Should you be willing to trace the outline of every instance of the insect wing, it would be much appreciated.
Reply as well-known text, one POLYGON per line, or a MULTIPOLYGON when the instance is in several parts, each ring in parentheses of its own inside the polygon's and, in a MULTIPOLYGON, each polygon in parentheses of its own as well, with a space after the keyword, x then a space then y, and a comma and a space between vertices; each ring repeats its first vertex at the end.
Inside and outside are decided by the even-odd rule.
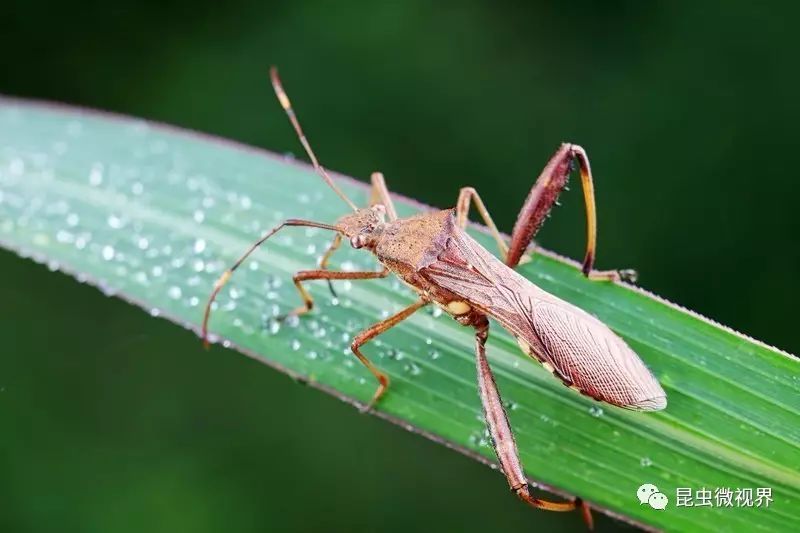
POLYGON ((648 411, 666 408, 666 395, 658 382, 634 351, 602 322, 580 309, 544 291, 505 265, 464 232, 454 226, 452 233, 430 263, 420 269, 420 273, 437 285, 454 293, 475 308, 497 320, 516 337, 520 345, 528 354, 541 362, 567 385, 598 400, 629 409, 648 411))

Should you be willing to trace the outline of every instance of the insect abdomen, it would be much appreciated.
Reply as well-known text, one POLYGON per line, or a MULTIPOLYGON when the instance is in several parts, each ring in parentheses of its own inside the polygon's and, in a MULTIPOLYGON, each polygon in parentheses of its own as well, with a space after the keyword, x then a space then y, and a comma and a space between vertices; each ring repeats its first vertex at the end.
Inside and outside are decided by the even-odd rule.
POLYGON ((666 395, 660 385, 635 352, 619 337, 600 321, 565 302, 538 301, 534 307, 532 321, 541 353, 531 348, 526 352, 540 361, 567 385, 595 399, 629 409, 647 411, 661 410, 666 407, 666 395))

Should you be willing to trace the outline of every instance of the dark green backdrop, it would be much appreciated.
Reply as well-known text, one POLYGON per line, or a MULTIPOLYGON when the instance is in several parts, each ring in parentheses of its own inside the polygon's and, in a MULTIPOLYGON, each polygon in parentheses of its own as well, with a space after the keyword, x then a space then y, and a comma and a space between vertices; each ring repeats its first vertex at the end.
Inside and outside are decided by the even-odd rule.
MULTIPOLYGON (((181 125, 272 149, 299 153, 299 147, 267 84, 266 67, 276 63, 313 143, 326 166, 364 179, 375 168, 385 172, 393 190, 439 206, 452 205, 460 185, 476 186, 504 231, 509 229, 529 187, 558 142, 570 140, 588 148, 596 175, 599 216, 599 267, 637 267, 644 287, 772 344, 797 352, 798 238, 796 156, 799 150, 797 83, 796 4, 736 2, 536 2, 523 9, 509 2, 464 2, 458 7, 434 6, 432 2, 359 3, 355 2, 123 2, 13 2, 4 4, 0 18, 0 92, 97 107, 181 125)), ((0 265, 0 531, 455 531, 580 529, 579 518, 530 512, 507 494, 501 476, 458 455, 366 416, 241 356, 217 348, 206 353, 189 333, 3 251, 0 265)), ((543 245, 574 257, 582 255, 584 223, 579 192, 572 191, 541 234, 543 245)), ((606 519, 600 529, 619 527, 606 519)))

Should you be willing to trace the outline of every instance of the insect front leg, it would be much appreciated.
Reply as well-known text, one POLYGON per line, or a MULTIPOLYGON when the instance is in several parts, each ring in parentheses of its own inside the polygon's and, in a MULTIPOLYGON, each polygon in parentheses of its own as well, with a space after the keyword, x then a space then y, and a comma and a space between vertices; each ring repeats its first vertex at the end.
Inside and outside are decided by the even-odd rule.
POLYGON ((385 332, 410 316, 418 310, 429 303, 425 300, 421 299, 392 316, 371 326, 357 335, 354 339, 351 345, 351 350, 376 378, 379 384, 370 401, 361 411, 364 412, 368 411, 377 403, 388 387, 389 383, 389 379, 387 375, 381 371, 362 353, 360 348, 370 340, 385 332))
POLYGON ((253 252, 279 231, 287 227, 314 227, 334 231, 338 234, 342 231, 340 228, 331 225, 313 221, 297 219, 287 219, 266 233, 250 245, 246 251, 215 281, 212 291, 205 306, 201 329, 201 337, 206 348, 209 348, 208 331, 208 326, 214 301, 221 290, 227 283, 233 274, 253 252))
POLYGON ((512 491, 524 502, 536 508, 561 512, 571 511, 580 507, 585 521, 591 530, 593 519, 588 505, 578 499, 571 502, 553 502, 535 497, 530 492, 517 449, 514 436, 498 389, 485 352, 485 344, 488 338, 489 326, 488 320, 484 315, 475 323, 476 359, 479 392, 483 408, 484 416, 490 435, 492 444, 502 471, 506 478, 512 491))
POLYGON ((284 320, 290 316, 299 316, 313 310, 313 299, 303 285, 303 281, 322 280, 326 280, 330 283, 331 280, 359 280, 384 278, 389 274, 389 270, 384 267, 381 271, 373 272, 354 272, 330 271, 322 269, 302 271, 296 273, 293 277, 293 281, 304 303, 287 314, 279 316, 277 320, 284 320))
MULTIPOLYGON (((387 187, 385 181, 383 174, 379 172, 374 172, 371 176, 371 180, 372 184, 370 198, 370 205, 380 204, 385 207, 387 216, 390 221, 398 220, 395 208, 387 187)), ((342 240, 341 234, 337 234, 323 256, 320 262, 320 270, 327 270, 327 266, 330 258, 335 251, 340 247, 342 240)), ((338 297, 332 285, 332 278, 327 280, 330 291, 334 297, 338 297)))
POLYGON ((398 219, 397 213, 385 182, 383 174, 379 172, 373 172, 371 176, 371 182, 372 186, 371 190, 370 205, 381 204, 386 208, 387 217, 390 221, 394 221, 398 219))
MULTIPOLYGON (((331 257, 336 250, 340 247, 342 240, 342 235, 337 233, 333 239, 331 243, 323 255, 320 261, 319 268, 321 270, 327 270, 328 263, 331 257)), ((332 281, 328 278, 327 282, 329 289, 331 293, 334 298, 338 297, 333 287, 332 281)))
POLYGON ((587 246, 582 268, 583 273, 589 278, 603 280, 621 280, 634 281, 636 274, 633 270, 606 271, 594 272, 593 268, 596 252, 596 236, 597 232, 596 213, 593 179, 587 154, 583 148, 577 145, 565 143, 561 145, 545 167, 532 188, 519 214, 513 230, 508 254, 505 263, 512 268, 519 264, 528 246, 541 227, 560 194, 566 185, 573 162, 577 161, 580 170, 587 222, 587 246))

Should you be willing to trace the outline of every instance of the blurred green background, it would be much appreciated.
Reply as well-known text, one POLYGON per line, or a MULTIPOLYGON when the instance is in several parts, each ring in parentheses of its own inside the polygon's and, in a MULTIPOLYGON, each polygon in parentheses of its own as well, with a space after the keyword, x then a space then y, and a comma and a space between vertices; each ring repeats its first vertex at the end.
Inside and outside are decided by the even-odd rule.
MULTIPOLYGON (((453 205, 460 185, 476 186, 502 229, 508 231, 531 184, 561 140, 586 146, 595 171, 599 217, 599 268, 636 267, 644 287, 771 344, 795 352, 800 348, 795 324, 800 265, 794 156, 799 148, 795 25, 799 4, 735 2, 581 2, 560 3, 462 2, 458 7, 422 2, 229 2, 5 2, 0 25, 0 93, 74 103, 172 123, 283 152, 300 148, 268 85, 266 66, 276 63, 317 153, 328 167, 361 178, 382 169, 394 191, 442 207, 453 205)), ((0 531, 390 531, 583 530, 579 518, 529 511, 508 494, 502 476, 461 456, 358 412, 248 359, 218 348, 206 353, 191 334, 4 251, 0 255, 0 428, 0 531)), ((573 257, 582 257, 584 223, 580 193, 573 189, 539 237, 542 245, 573 257)), ((601 531, 624 527, 600 518, 601 531)))

